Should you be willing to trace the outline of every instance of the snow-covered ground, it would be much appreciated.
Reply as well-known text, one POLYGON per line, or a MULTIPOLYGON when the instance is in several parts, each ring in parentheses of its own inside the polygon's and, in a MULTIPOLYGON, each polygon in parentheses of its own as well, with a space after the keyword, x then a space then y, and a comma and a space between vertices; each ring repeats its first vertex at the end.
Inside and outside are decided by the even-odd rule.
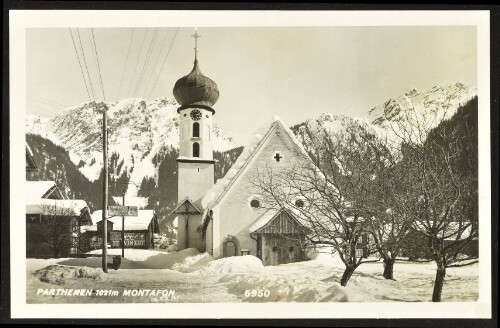
MULTIPOLYGON (((255 256, 243 256, 213 260, 209 254, 192 249, 168 253, 163 251, 126 249, 120 270, 111 270, 106 274, 101 271, 101 257, 62 259, 27 259, 27 303, 167 302, 327 302, 430 301, 435 273, 435 264, 402 262, 395 265, 394 274, 395 280, 387 280, 382 277, 383 263, 363 263, 354 274, 346 287, 341 287, 339 281, 343 271, 342 263, 328 254, 319 254, 313 260, 283 265, 264 267, 255 256), (117 295, 80 297, 36 295, 41 290, 52 289, 81 289, 118 291, 117 295), (163 290, 175 291, 175 296, 153 295, 136 296, 124 295, 123 290, 163 290), (261 291, 261 296, 251 294, 252 290, 261 291)), ((476 301, 478 296, 478 264, 466 267, 448 269, 443 292, 443 301, 476 301)), ((120 254, 121 250, 112 248, 109 255, 120 254)))

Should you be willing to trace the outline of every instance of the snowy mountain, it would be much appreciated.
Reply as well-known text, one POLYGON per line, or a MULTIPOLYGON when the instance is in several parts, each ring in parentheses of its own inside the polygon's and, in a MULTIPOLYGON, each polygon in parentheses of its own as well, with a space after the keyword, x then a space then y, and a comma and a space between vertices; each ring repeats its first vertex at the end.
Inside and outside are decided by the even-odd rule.
MULTIPOLYGON (((102 175, 97 181, 90 181, 82 174, 71 160, 67 151, 62 147, 40 135, 32 134, 26 134, 26 141, 32 150, 34 160, 38 169, 34 172, 26 172, 26 179, 29 181, 54 181, 65 198, 70 199, 82 199, 86 201, 91 210, 99 209, 102 205, 102 175)), ((120 190, 122 186, 114 184, 112 180, 110 182, 110 194, 113 195, 120 190)), ((116 204, 110 196, 109 201, 111 205, 116 204)))
POLYGON ((387 134, 389 139, 396 140, 395 136, 398 135, 403 137, 409 141, 421 143, 427 138, 426 131, 436 127, 441 121, 449 119, 455 114, 459 106, 464 104, 477 95, 477 88, 468 86, 458 82, 457 83, 441 86, 435 86, 431 89, 426 91, 421 91, 414 89, 396 98, 392 98, 372 108, 365 119, 371 123, 378 131, 387 134))
MULTIPOLYGON (((127 197, 148 197, 148 208, 155 208, 162 222, 176 204, 177 190, 176 159, 178 155, 178 122, 177 105, 175 101, 167 98, 161 98, 150 102, 140 99, 127 99, 109 105, 109 147, 112 196, 120 196, 122 186, 112 184, 115 179, 129 179, 134 183, 127 186, 127 197)), ((101 115, 86 103, 66 110, 50 120, 28 115, 26 125, 28 133, 32 133, 49 140, 55 145, 49 147, 50 143, 44 140, 37 141, 43 152, 39 160, 44 162, 44 171, 38 179, 61 180, 66 193, 91 201, 95 208, 99 208, 99 202, 94 196, 100 188, 99 176, 102 168, 101 115), (55 152, 60 152, 58 145, 63 150, 68 152, 71 163, 61 159, 55 152), (80 173, 90 181, 81 183, 80 173), (64 172, 75 166, 67 178, 64 172), (78 194, 84 183, 83 191, 78 194)), ((372 108, 365 116, 356 118, 330 113, 323 113, 318 117, 296 125, 291 128, 309 151, 311 143, 306 131, 320 131, 319 127, 324 127, 330 134, 340 136, 347 133, 353 133, 358 135, 371 134, 394 137, 394 133, 403 130, 412 131, 423 124, 434 127, 440 122, 439 118, 451 118, 459 107, 477 94, 477 89, 458 83, 450 85, 435 87, 427 91, 412 90, 403 95, 386 101, 372 108)), ((234 142, 218 127, 214 125, 214 158, 217 160, 215 170, 216 179, 223 177, 241 153, 242 147, 236 148, 234 142)))
MULTIPOLYGON (((156 177, 158 167, 152 159, 165 148, 177 148, 179 141, 179 123, 177 111, 178 105, 173 99, 161 98, 151 101, 147 101, 143 99, 131 98, 109 104, 108 119, 108 135, 109 153, 114 165, 111 169, 111 175, 117 177, 125 173, 138 187, 145 177, 156 177)), ((55 117, 47 121, 41 118, 29 117, 26 124, 28 132, 46 137, 55 143, 65 148, 69 153, 72 161, 89 180, 93 181, 98 178, 102 167, 102 116, 97 109, 88 103, 84 103, 67 109, 55 117)), ((214 125, 213 131, 215 151, 225 151, 235 147, 233 140, 224 133, 218 126, 214 125)), ((138 188, 132 183, 128 189, 127 194, 131 196, 137 196, 138 188)))
POLYGON ((421 91, 414 89, 396 98, 392 98, 374 107, 363 117, 353 117, 325 112, 318 117, 296 125, 291 128, 308 149, 311 136, 316 136, 319 131, 326 131, 330 134, 340 136, 344 133, 368 133, 377 135, 381 137, 386 137, 396 145, 401 141, 396 135, 404 136, 414 142, 422 143, 426 137, 426 133, 437 126, 443 120, 450 119, 456 112, 459 107, 477 95, 477 88, 467 86, 461 83, 442 86, 434 86, 431 90, 421 91), (312 135, 307 135, 308 129, 312 135))

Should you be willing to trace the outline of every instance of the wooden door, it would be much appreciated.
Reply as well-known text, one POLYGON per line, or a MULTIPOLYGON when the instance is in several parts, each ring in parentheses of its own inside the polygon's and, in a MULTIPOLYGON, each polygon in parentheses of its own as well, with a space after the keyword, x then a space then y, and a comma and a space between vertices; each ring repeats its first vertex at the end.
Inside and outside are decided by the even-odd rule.
POLYGON ((286 238, 279 236, 269 236, 269 235, 262 239, 265 241, 262 243, 263 265, 275 265, 291 263, 304 260, 301 255, 303 251, 300 247, 300 243, 296 239, 292 238, 286 238))
POLYGON ((225 242, 224 249, 224 257, 227 257, 236 256, 237 248, 237 247, 234 241, 230 240, 229 240, 225 242))

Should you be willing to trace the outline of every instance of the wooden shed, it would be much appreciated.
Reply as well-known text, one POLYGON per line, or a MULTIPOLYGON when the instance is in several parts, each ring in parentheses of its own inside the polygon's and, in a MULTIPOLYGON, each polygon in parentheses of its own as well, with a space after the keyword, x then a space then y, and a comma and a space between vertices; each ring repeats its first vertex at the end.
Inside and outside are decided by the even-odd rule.
POLYGON ((305 242, 305 237, 309 230, 305 227, 295 218, 291 212, 283 209, 279 211, 274 210, 270 210, 257 220, 255 224, 250 227, 251 236, 257 240, 257 255, 262 261, 264 265, 276 265, 303 261, 308 259, 306 255, 304 246, 305 242))

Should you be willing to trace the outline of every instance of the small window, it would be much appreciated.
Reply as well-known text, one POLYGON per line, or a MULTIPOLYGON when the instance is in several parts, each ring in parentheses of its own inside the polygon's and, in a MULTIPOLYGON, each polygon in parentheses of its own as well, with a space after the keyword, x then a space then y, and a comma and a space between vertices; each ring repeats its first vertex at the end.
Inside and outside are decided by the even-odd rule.
POLYGON ((289 252, 294 252, 294 248, 292 245, 289 249, 289 252))
POLYGON ((260 206, 260 201, 256 199, 252 199, 250 203, 251 207, 255 208, 259 208, 260 206))
POLYGON ((71 231, 73 232, 77 232, 78 230, 78 222, 75 220, 74 219, 71 223, 71 231))
POLYGON ((277 252, 278 247, 277 246, 273 246, 272 250, 273 252, 277 252))
POLYGON ((200 157, 200 148, 199 143, 195 142, 192 147, 193 149, 193 157, 200 157))
POLYGON ((295 201, 295 205, 300 208, 304 207, 304 201, 302 199, 298 199, 295 201))
POLYGON ((193 123, 193 137, 199 137, 200 135, 200 127, 198 122, 194 122, 196 123, 193 123))

